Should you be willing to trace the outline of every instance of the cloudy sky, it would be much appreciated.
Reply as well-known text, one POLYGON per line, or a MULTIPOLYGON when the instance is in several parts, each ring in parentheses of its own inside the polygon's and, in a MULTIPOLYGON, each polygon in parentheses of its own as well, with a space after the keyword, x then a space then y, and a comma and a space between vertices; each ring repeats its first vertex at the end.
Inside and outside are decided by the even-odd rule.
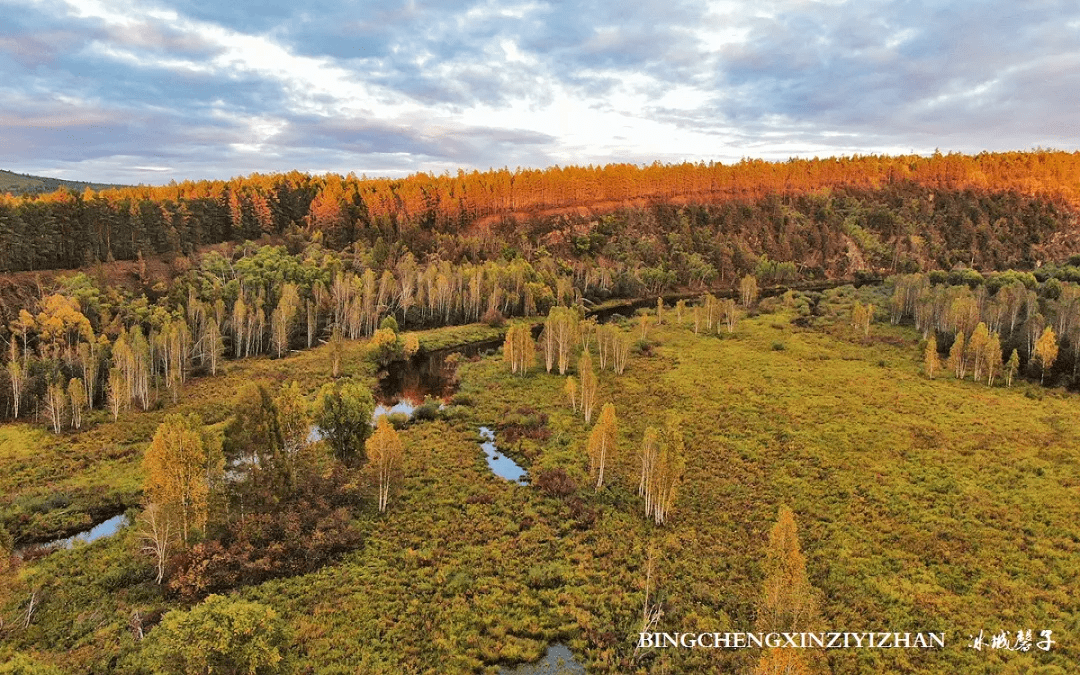
POLYGON ((154 183, 288 170, 398 176, 413 172, 623 162, 771 159, 850 154, 1080 147, 1080 5, 1075 1, 815 1, 694 2, 654 0, 631 2, 460 2, 416 0, 354 3, 283 0, 247 4, 231 0, 0 0, 0 168, 80 180, 154 183))

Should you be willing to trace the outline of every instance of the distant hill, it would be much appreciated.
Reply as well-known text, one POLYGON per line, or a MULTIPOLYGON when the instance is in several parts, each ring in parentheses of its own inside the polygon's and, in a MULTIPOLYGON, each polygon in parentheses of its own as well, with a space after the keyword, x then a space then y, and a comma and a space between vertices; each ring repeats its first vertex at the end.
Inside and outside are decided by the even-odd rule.
POLYGON ((54 178, 19 174, 4 170, 0 170, 0 194, 9 193, 18 195, 27 193, 35 194, 52 192, 62 187, 66 187, 74 191, 80 192, 88 188, 96 190, 125 187, 120 185, 102 184, 63 180, 54 178))

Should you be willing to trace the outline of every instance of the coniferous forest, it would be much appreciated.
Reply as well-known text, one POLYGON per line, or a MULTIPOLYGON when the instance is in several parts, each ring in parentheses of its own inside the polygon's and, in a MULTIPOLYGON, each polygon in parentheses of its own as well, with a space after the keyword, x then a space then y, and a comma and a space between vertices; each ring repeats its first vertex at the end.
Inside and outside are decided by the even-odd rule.
POLYGON ((525 673, 521 665, 567 657, 566 673, 1070 673, 1080 658, 1080 454, 1080 227, 1080 153, 1012 153, 500 170, 390 180, 288 173, 216 181, 0 196, 0 673, 525 673), (641 644, 642 633, 940 632, 945 646, 907 649, 656 648, 641 644))

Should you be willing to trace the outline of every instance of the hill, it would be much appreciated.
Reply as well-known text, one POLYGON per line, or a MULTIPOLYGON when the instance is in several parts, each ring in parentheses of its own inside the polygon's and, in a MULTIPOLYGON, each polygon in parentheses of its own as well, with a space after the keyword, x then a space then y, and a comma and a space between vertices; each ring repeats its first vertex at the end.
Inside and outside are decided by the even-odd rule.
POLYGON ((98 191, 108 189, 126 187, 120 185, 93 183, 78 181, 69 181, 55 178, 20 174, 0 169, 0 194, 11 194, 15 195, 28 194, 40 194, 54 192, 62 188, 67 188, 76 192, 81 192, 88 188, 98 191))

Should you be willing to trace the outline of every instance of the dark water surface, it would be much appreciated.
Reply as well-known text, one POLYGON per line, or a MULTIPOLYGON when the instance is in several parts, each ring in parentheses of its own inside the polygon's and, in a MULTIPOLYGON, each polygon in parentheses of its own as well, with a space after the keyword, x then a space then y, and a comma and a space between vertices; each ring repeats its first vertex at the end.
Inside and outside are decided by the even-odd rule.
POLYGON ((544 656, 537 663, 526 663, 511 667, 500 668, 499 675, 582 675, 586 672, 584 666, 576 660, 572 653, 566 645, 557 643, 549 646, 544 656))

